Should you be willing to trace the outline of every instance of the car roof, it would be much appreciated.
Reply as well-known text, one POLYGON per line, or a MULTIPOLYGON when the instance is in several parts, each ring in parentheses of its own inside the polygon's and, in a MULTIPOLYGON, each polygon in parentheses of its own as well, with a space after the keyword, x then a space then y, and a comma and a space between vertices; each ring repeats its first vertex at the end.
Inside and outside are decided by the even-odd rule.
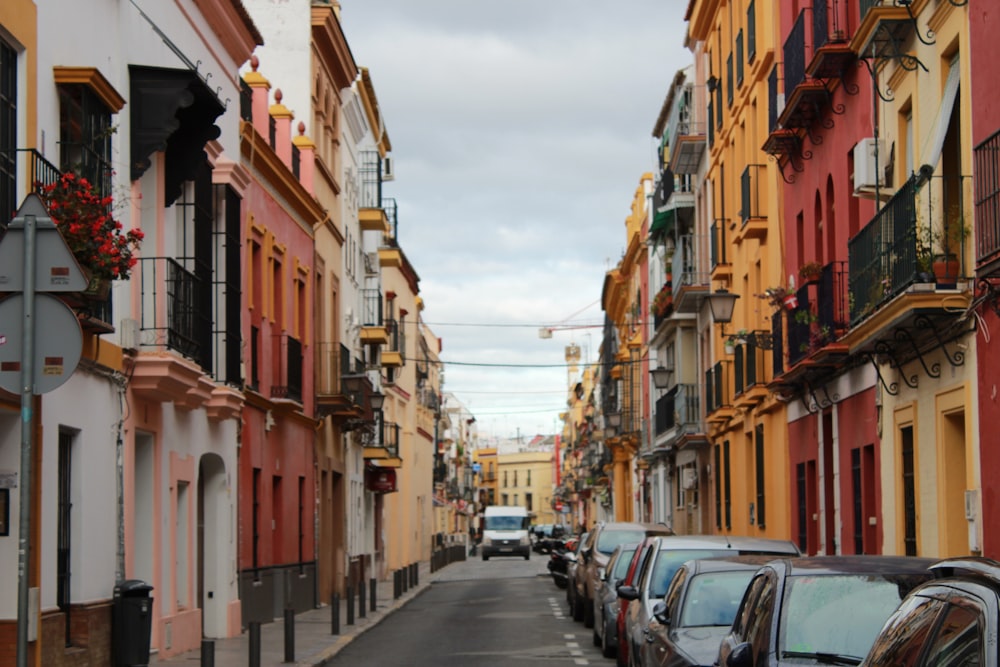
POLYGON ((755 571, 775 558, 772 554, 755 554, 751 555, 730 556, 694 559, 686 563, 693 574, 698 574, 749 570, 755 571))
POLYGON ((659 545, 659 550, 686 549, 730 549, 734 551, 745 551, 768 552, 775 554, 786 554, 797 556, 801 553, 792 541, 784 540, 736 536, 714 535, 670 535, 657 538, 659 545))
POLYGON ((816 556, 774 559, 772 563, 782 563, 787 576, 816 576, 846 574, 931 574, 930 567, 939 559, 905 556, 879 555, 830 555, 826 556, 816 556))
POLYGON ((977 581, 993 588, 1000 588, 1000 562, 984 557, 965 556, 937 561, 930 568, 936 580, 955 578, 977 581))
POLYGON ((655 533, 663 535, 673 535, 672 531, 664 524, 637 522, 608 522, 600 526, 600 531, 622 531, 627 530, 629 531, 642 530, 648 533, 655 533))

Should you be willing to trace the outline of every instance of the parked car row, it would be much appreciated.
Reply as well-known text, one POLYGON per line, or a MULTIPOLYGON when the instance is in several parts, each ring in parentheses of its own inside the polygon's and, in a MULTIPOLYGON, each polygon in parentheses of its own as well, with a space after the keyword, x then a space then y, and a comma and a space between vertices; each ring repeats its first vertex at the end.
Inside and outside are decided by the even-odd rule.
POLYGON ((728 536, 676 536, 660 524, 606 523, 581 536, 575 550, 567 551, 566 593, 571 616, 593 630, 593 640, 605 657, 616 659, 618 667, 680 667, 685 666, 766 667, 804 664, 886 666, 1000 667, 997 636, 1000 631, 1000 563, 984 558, 937 559, 895 556, 802 556, 790 541, 728 536), (598 548, 614 543, 607 555, 598 548))

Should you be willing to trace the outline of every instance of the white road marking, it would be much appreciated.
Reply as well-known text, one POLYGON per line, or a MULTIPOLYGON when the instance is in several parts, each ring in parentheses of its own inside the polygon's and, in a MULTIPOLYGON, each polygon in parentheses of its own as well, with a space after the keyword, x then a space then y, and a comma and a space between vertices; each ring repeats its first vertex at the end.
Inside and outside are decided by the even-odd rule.
POLYGON ((575 639, 575 635, 573 634, 564 634, 564 638, 567 639, 575 639))
POLYGON ((575 658, 574 660, 575 664, 580 665, 589 665, 589 661, 587 659, 581 658, 575 658))

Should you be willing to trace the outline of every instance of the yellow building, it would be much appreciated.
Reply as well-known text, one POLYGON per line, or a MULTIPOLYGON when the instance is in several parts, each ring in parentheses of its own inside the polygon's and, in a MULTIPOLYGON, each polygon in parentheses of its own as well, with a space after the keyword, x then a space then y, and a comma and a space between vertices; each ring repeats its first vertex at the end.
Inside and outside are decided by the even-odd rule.
POLYGON ((605 440, 613 454, 613 475, 611 481, 614 521, 634 521, 640 518, 634 499, 636 480, 636 455, 641 443, 644 415, 648 414, 643 405, 644 398, 648 398, 645 379, 648 371, 644 334, 647 310, 641 296, 648 282, 645 277, 646 261, 645 242, 648 217, 647 199, 652 190, 653 174, 645 173, 640 179, 633 196, 630 213, 625 220, 626 250, 618 265, 606 274, 602 295, 602 307, 615 329, 615 340, 605 341, 604 362, 611 364, 611 382, 602 398, 605 415, 609 415, 618 434, 605 440))
POLYGON ((497 457, 498 480, 497 485, 497 504, 508 506, 523 506, 527 508, 533 524, 556 524, 556 516, 552 504, 554 485, 555 451, 530 451, 506 454, 501 453, 497 457))
POLYGON ((473 464, 478 466, 479 471, 476 476, 477 500, 477 510, 481 511, 483 507, 497 504, 498 492, 498 472, 499 464, 496 447, 480 447, 472 451, 473 464))
MULTIPOLYGON (((702 329, 701 361, 705 374, 704 409, 712 452, 710 487, 714 509, 712 527, 721 532, 780 538, 790 537, 789 481, 785 408, 767 388, 772 373, 771 310, 758 296, 770 285, 784 284, 779 174, 775 165, 761 149, 768 135, 768 85, 776 62, 782 61, 776 34, 779 3, 772 0, 737 0, 731 3, 694 0, 689 5, 689 37, 695 52, 696 88, 705 97, 708 141, 707 170, 699 204, 700 235, 711 247, 711 293, 723 289, 738 295, 731 322, 702 329), (766 501, 768 519, 762 526, 757 509, 766 501), (726 343, 735 343, 732 353, 726 343)), ((700 315, 711 324, 710 303, 707 299, 700 315)))

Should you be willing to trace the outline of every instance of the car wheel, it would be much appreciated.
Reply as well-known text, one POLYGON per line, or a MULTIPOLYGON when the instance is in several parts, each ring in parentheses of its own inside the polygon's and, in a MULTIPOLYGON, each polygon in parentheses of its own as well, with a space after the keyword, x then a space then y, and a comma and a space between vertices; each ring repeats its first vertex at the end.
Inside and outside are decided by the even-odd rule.
POLYGON ((597 629, 597 624, 595 624, 594 629, 592 633, 592 642, 595 647, 601 647, 602 643, 602 639, 597 629))
POLYGON ((485 555, 482 555, 482 559, 483 561, 487 561, 489 560, 489 556, 485 555))
POLYGON ((616 658, 616 667, 629 667, 626 659, 627 651, 627 644, 624 644, 621 637, 619 637, 618 644, 618 649, 615 656, 616 658), (621 650, 625 647, 625 651, 621 650))
POLYGON ((530 553, 526 553, 524 556, 524 560, 529 560, 530 558, 530 553))
POLYGON ((578 594, 574 596, 572 611, 574 621, 583 621, 585 616, 584 607, 584 603, 578 594))
POLYGON ((600 647, 602 652, 603 657, 608 658, 616 657, 617 652, 615 647, 609 644, 609 637, 608 628, 605 627, 600 647))
POLYGON ((585 601, 583 622, 585 627, 590 628, 594 627, 594 616, 593 601, 588 598, 585 601))

